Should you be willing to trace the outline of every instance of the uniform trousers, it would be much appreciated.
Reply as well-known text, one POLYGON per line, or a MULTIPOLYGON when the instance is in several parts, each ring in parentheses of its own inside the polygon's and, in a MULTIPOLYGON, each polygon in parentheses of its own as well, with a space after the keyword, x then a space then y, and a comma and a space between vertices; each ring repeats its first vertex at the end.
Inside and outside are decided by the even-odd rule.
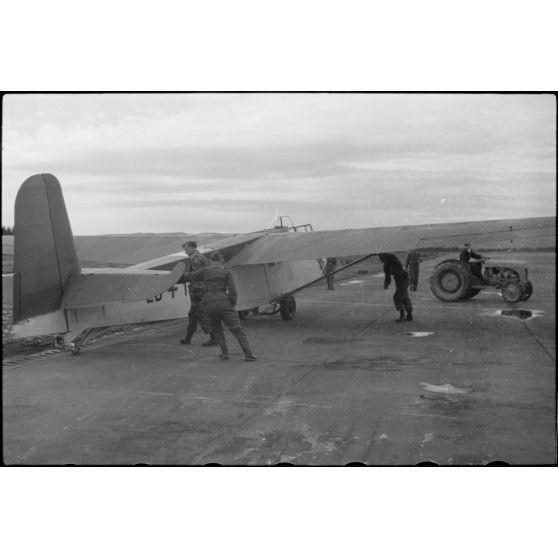
POLYGON ((207 317, 202 299, 202 294, 190 294, 190 309, 188 313, 188 322, 186 332, 186 338, 191 339, 196 331, 199 324, 204 332, 209 334, 210 330, 207 317))
POLYGON ((400 313, 402 317, 406 311, 408 316, 412 316, 412 304, 408 292, 409 282, 409 278, 404 278, 395 280, 396 290, 393 299, 396 308, 400 313))
POLYGON ((228 354, 228 348, 222 325, 223 322, 235 337, 246 356, 253 356, 248 340, 240 324, 240 319, 237 312, 229 299, 221 299, 213 301, 209 301, 205 303, 205 310, 207 317, 210 331, 220 346, 223 354, 228 354))
POLYGON ((410 265, 408 271, 410 279, 410 286, 411 290, 416 291, 418 286, 419 270, 419 265, 417 264, 415 265, 410 265))

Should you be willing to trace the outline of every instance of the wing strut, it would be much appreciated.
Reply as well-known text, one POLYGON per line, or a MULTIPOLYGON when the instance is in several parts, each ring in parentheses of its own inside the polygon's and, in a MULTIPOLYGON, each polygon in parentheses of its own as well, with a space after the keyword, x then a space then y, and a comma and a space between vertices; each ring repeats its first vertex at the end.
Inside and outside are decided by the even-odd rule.
MULTIPOLYGON (((356 260, 337 269, 333 272, 327 275, 334 275, 365 260, 366 260, 373 256, 377 255, 376 253, 372 253, 365 256, 361 257, 356 260)), ((283 296, 287 295, 291 295, 296 293, 302 290, 323 280, 328 276, 324 275, 304 285, 286 293, 285 292, 283 296)))

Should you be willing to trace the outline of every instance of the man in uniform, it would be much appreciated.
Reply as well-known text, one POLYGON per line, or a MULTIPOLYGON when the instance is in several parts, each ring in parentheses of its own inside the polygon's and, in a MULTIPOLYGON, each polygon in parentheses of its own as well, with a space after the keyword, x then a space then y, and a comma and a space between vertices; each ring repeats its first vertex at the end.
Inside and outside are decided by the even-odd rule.
POLYGON ((385 277, 384 284, 384 289, 388 288, 391 282, 391 275, 395 279, 396 290, 393 298, 396 309, 400 312, 400 317, 395 321, 400 322, 405 321, 405 310, 407 314, 406 321, 413 321, 412 312, 412 304, 408 294, 409 280, 409 274, 404 270, 402 265, 398 258, 394 254, 388 253, 382 253, 378 255, 381 262, 382 260, 385 277))
POLYGON ((482 264, 483 256, 475 253, 472 249, 470 243, 465 243, 463 249, 460 254, 460 260, 468 263, 474 275, 476 276, 483 282, 485 281, 482 275, 482 264), (476 260, 475 262, 469 263, 470 259, 476 260))
MULTIPOLYGON (((185 289, 189 294, 191 303, 188 315, 188 322, 185 338, 180 340, 182 344, 190 344, 199 323, 205 334, 210 332, 203 306, 203 298, 204 290, 202 281, 191 281, 188 288, 185 282, 185 289)), ((184 251, 190 258, 186 261, 185 278, 187 273, 196 271, 205 267, 209 266, 209 260, 197 250, 197 243, 194 241, 188 241, 183 244, 184 251)), ((208 346, 217 344, 210 333, 210 340, 201 345, 208 346)))
POLYGON ((334 277, 333 272, 335 271, 336 263, 336 258, 332 257, 328 257, 326 261, 324 268, 324 275, 326 276, 327 286, 327 290, 334 290, 334 277))
POLYGON ((238 312, 234 309, 237 299, 237 293, 232 275, 223 265, 223 255, 217 251, 210 254, 210 266, 186 274, 186 278, 191 281, 202 281, 204 286, 204 306, 210 329, 214 338, 221 348, 221 353, 219 357, 223 360, 229 360, 228 349, 224 332, 222 326, 222 322, 228 327, 237 340, 245 355, 245 361, 250 362, 256 360, 245 334, 241 327, 238 312))
POLYGON ((409 273, 410 285, 410 291, 416 291, 418 286, 419 269, 419 265, 421 261, 421 255, 413 250, 408 253, 404 270, 409 273))

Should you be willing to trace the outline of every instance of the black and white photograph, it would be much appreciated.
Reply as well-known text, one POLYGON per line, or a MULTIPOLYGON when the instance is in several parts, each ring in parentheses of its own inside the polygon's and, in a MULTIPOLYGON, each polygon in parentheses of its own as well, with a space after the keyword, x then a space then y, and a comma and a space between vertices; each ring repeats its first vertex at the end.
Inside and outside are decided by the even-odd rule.
POLYGON ((466 3, 286 0, 86 2, 22 0, 3 4, 0 82, 3 300, 1 517, 3 555, 43 557, 166 556, 273 558, 361 556, 404 557, 547 556, 555 546, 557 431, 555 343, 556 230, 556 136, 555 6, 547 0, 466 3))
POLYGON ((137 93, 14 93, 3 96, 2 189, 3 337, 3 458, 6 465, 32 465, 413 466, 551 465, 556 461, 555 289, 556 207, 556 98, 552 94, 454 93, 137 93))

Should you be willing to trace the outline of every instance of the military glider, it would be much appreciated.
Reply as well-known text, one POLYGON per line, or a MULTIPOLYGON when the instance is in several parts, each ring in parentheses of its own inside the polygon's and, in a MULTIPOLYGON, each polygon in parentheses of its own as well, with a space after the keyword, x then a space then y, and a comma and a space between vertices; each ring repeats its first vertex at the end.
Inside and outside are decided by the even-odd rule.
MULTIPOLYGON (((82 269, 77 254, 60 184, 52 174, 36 174, 27 179, 19 189, 15 202, 13 298, 13 338, 52 334, 59 335, 65 343, 84 342, 89 332, 112 326, 181 318, 187 316, 189 299, 184 289, 175 285, 182 280, 186 255, 181 251, 123 269, 105 268, 82 269)), ((309 224, 298 227, 281 226, 252 233, 231 235, 201 247, 202 252, 221 251, 225 258, 225 265, 233 274, 239 295, 236 309, 241 312, 271 305, 271 313, 280 312, 284 319, 293 319, 296 308, 294 293, 324 278, 322 258, 363 255, 338 271, 381 252, 402 252, 425 247, 442 248, 485 237, 492 240, 522 238, 524 234, 551 236, 555 230, 555 218, 522 219, 519 227, 516 220, 337 230, 313 231, 309 224)))

